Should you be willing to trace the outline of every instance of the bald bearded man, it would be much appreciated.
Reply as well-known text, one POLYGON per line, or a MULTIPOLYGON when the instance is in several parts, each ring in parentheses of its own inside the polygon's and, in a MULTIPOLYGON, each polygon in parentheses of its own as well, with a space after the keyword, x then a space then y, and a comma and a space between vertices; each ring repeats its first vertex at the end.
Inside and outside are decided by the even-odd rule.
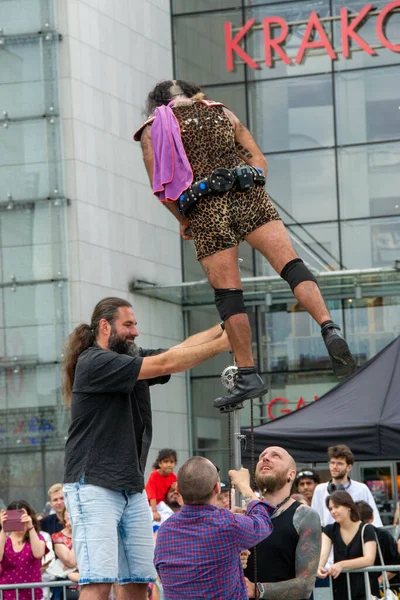
POLYGON ((256 546, 256 554, 252 548, 245 574, 249 598, 261 598, 269 600, 306 600, 310 597, 315 583, 321 546, 321 524, 318 514, 311 508, 291 498, 290 495, 293 482, 296 476, 296 465, 292 456, 282 447, 269 447, 262 452, 256 467, 255 480, 264 501, 276 507, 271 516, 274 529, 272 534, 256 546), (256 571, 254 564, 254 555, 257 563, 256 571))

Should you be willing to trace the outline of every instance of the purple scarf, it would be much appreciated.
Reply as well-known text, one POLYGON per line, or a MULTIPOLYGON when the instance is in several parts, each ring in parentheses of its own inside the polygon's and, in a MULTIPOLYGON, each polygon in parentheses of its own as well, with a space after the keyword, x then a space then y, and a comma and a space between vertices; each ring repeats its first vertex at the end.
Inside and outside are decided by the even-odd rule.
POLYGON ((154 164, 152 189, 154 194, 158 197, 160 201, 177 200, 182 193, 189 187, 193 180, 193 173, 184 148, 182 143, 179 124, 170 106, 171 105, 156 107, 155 114, 155 119, 151 128, 151 136, 153 148, 154 164))

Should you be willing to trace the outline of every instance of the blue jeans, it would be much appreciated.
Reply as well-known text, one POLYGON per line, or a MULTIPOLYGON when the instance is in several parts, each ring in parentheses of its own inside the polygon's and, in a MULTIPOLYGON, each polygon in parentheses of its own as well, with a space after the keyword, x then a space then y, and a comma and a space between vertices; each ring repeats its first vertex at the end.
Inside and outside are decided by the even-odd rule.
POLYGON ((128 493, 122 489, 118 491, 84 483, 83 476, 78 483, 64 484, 65 501, 72 528, 74 550, 80 575, 80 584, 105 583, 118 583, 122 585, 130 583, 149 583, 155 581, 156 575, 153 563, 154 547, 151 518, 146 493, 128 493))

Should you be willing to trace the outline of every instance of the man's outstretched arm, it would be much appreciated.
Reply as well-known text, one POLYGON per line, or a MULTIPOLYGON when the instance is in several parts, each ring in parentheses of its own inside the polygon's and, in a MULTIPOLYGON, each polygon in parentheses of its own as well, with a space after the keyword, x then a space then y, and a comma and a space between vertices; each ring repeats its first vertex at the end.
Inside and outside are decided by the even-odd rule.
POLYGON ((224 351, 230 350, 229 341, 225 332, 221 336, 214 340, 198 345, 187 347, 173 347, 163 353, 143 358, 137 379, 139 380, 156 378, 161 376, 185 371, 192 368, 224 351))
MULTIPOLYGON (((296 511, 293 518, 293 523, 295 528, 299 535, 296 551, 295 566, 296 578, 276 583, 261 582, 264 584, 265 591, 262 598, 266 600, 301 600, 310 596, 314 587, 319 561, 321 545, 321 526, 318 514, 308 506, 300 505, 296 511)), ((254 597, 254 584, 248 582, 249 597, 254 597)))
POLYGON ((181 343, 174 347, 190 347, 200 345, 217 339, 221 337, 223 330, 220 324, 218 324, 208 329, 200 332, 189 337, 181 343))

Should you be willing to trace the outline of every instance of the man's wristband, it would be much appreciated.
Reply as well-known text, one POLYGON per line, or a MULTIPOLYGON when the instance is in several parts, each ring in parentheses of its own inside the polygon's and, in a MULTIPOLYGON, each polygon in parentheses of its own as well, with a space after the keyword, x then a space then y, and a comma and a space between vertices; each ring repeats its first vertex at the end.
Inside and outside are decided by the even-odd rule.
POLYGON ((265 589, 263 584, 261 583, 257 583, 256 586, 257 590, 256 591, 256 597, 260 599, 264 598, 265 589), (258 591, 258 595, 257 593, 258 591))

